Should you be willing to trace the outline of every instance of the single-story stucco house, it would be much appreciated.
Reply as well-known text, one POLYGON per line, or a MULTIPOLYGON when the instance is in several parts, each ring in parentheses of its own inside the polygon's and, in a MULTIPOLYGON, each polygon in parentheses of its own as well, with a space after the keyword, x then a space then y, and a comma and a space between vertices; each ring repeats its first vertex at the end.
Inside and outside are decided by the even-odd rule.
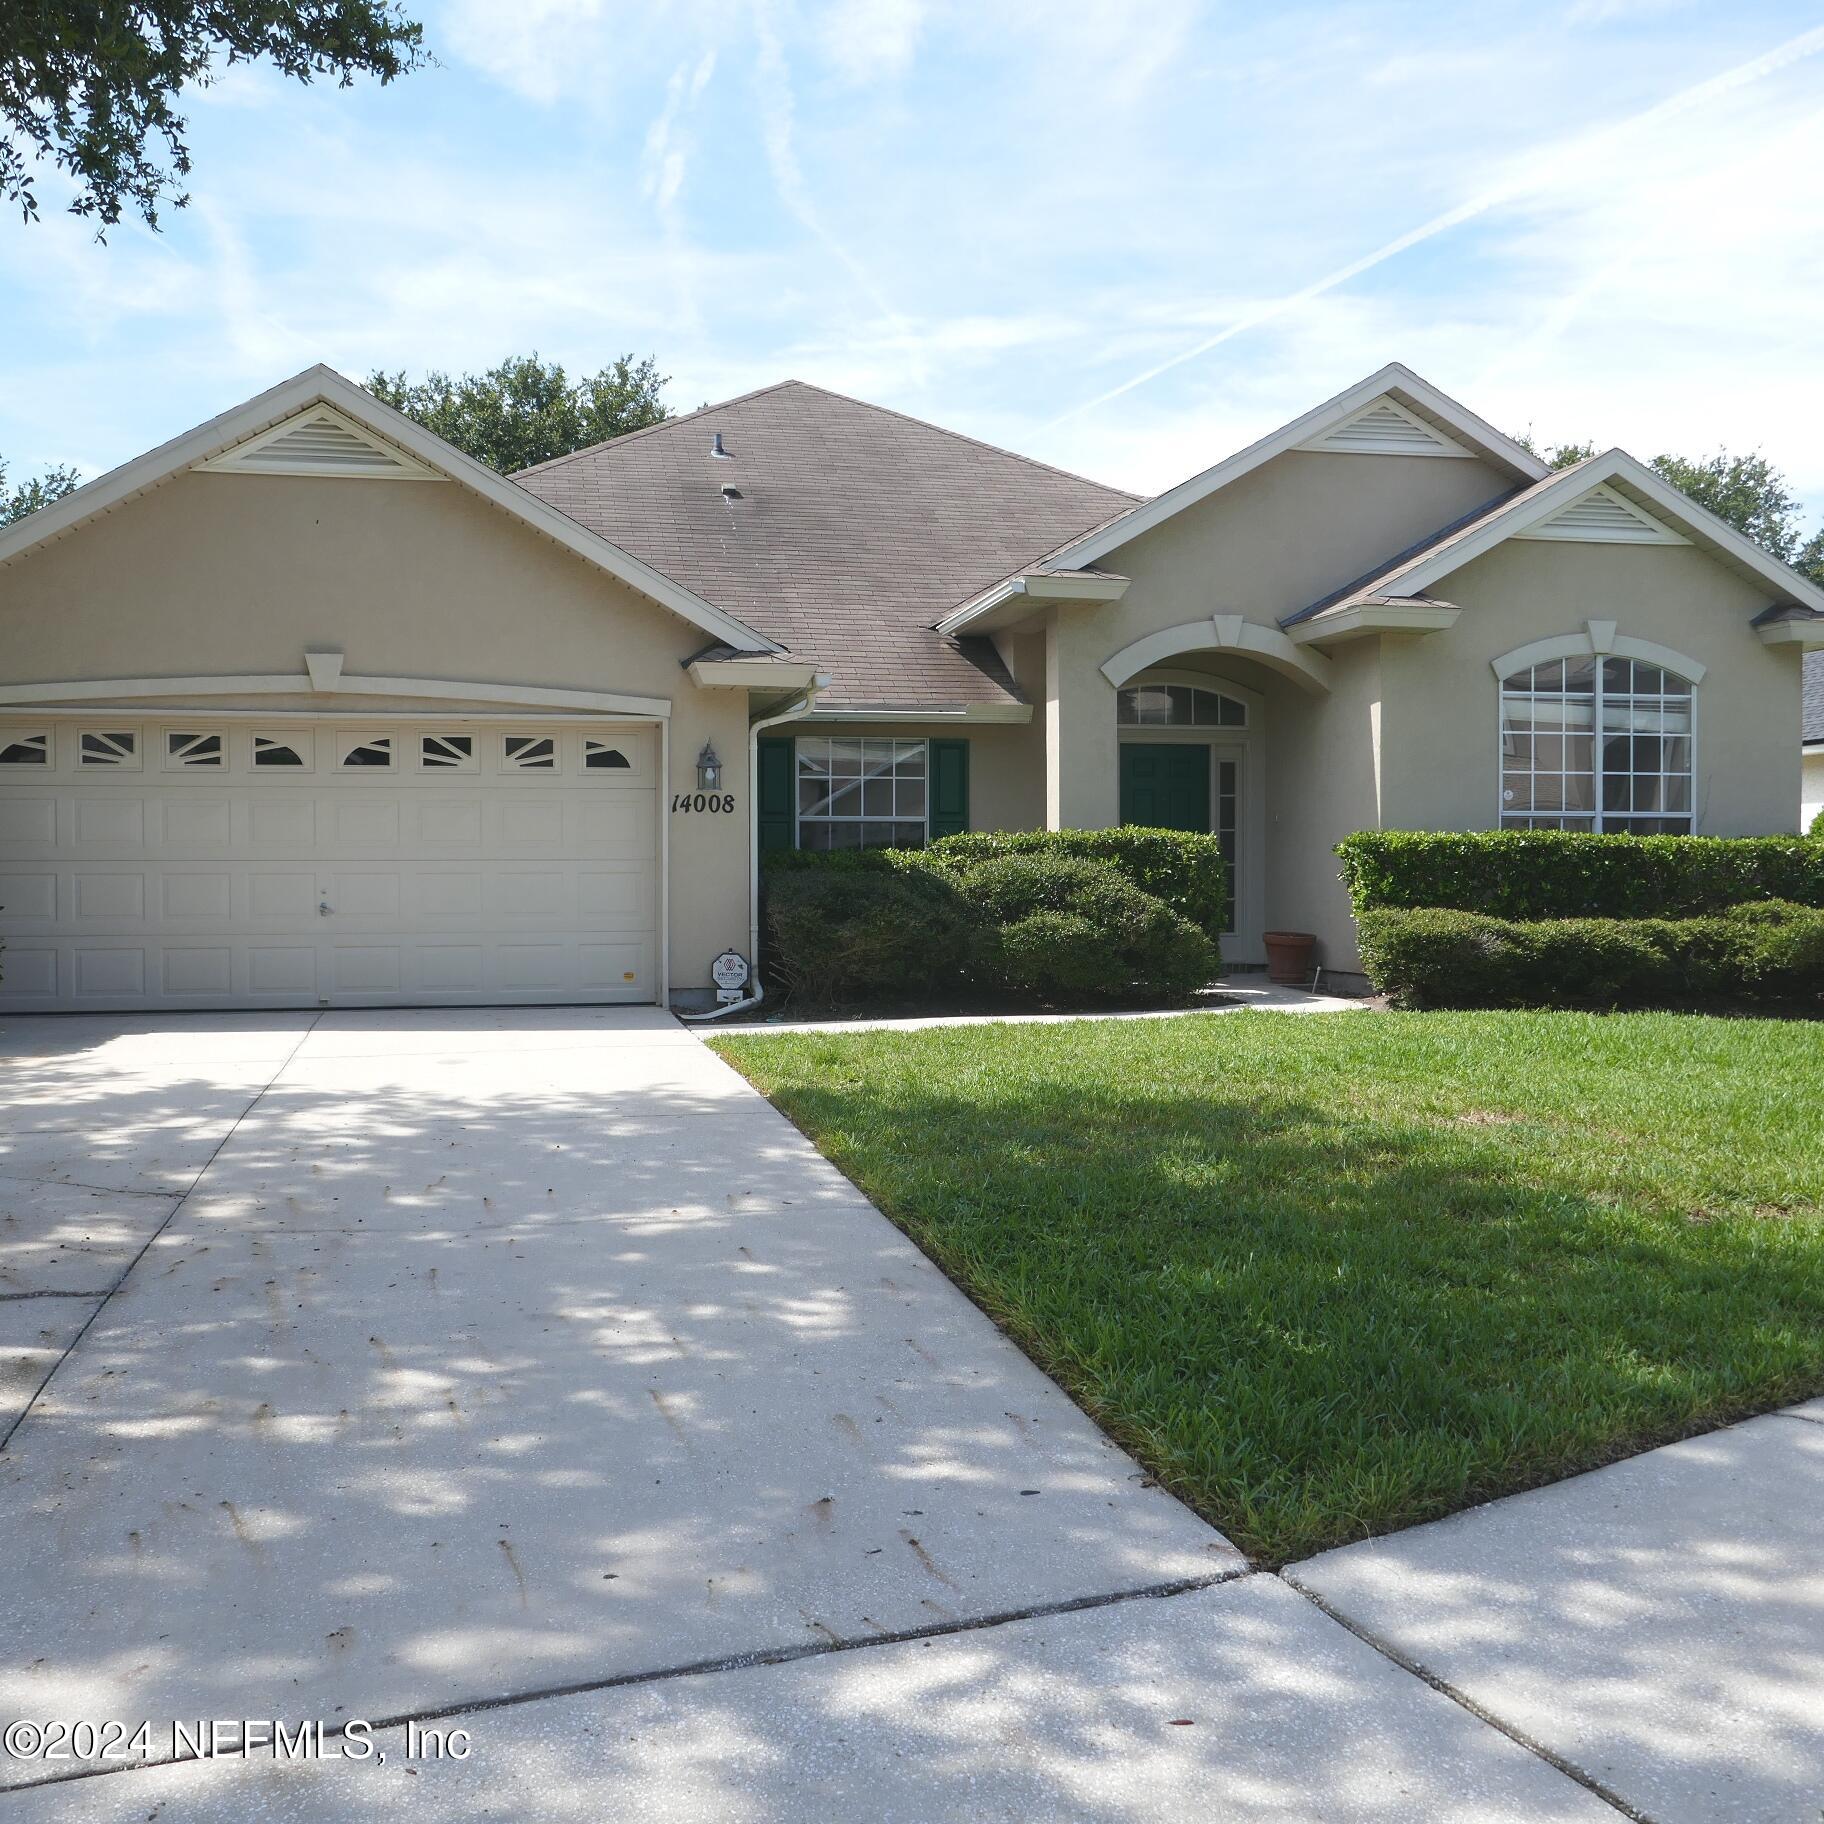
POLYGON ((907 842, 954 830, 1156 824, 1217 832, 1234 863, 1230 963, 1258 962, 1265 928, 1308 928, 1333 972, 1358 963, 1331 845, 1353 829, 1530 826, 1733 834, 1792 830, 1800 796, 1802 652, 1824 643, 1824 594, 1617 449, 1559 473, 1403 366, 1394 365, 1156 498, 1141 499, 887 410, 789 381, 503 479, 324 368, 313 368, 105 476, 0 534, 0 1005, 21 1010, 704 999, 717 953, 752 950, 759 850, 907 842))

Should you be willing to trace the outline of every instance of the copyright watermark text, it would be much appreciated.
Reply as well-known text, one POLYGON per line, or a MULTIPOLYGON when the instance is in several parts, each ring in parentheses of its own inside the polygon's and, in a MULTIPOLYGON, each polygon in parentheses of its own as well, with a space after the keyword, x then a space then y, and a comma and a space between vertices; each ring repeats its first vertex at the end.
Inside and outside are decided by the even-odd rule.
MULTIPOLYGON (((190 1718, 162 1722, 107 1719, 96 1721, 21 1718, 0 1728, 0 1747, 14 1761, 100 1764, 202 1759, 293 1761, 337 1760, 378 1765, 387 1763, 390 1753, 368 1721, 354 1718, 327 1723, 320 1719, 190 1718)), ((396 1746, 405 1760, 467 1760, 473 1748, 468 1730, 407 1722, 396 1746)))

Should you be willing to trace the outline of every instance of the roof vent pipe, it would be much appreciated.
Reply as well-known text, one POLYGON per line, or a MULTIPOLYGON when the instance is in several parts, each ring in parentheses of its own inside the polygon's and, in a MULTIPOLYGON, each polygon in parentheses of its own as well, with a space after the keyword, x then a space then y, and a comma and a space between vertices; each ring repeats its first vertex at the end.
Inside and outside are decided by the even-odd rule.
POLYGON ((713 458, 725 460, 732 459, 729 452, 725 449, 722 432, 713 433, 711 454, 713 458))

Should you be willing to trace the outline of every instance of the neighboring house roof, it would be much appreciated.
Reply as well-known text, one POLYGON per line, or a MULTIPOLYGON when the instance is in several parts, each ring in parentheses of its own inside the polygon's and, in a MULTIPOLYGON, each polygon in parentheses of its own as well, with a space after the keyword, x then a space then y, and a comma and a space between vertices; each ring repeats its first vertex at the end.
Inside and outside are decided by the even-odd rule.
POLYGON ((1811 652, 1804 655, 1802 695, 1802 739, 1805 744, 1824 744, 1824 652, 1811 652))
POLYGON ((1353 583, 1284 619, 1289 626, 1370 600, 1401 599, 1430 595, 1435 584, 1512 536, 1524 535, 1597 487, 1606 487, 1665 523, 1751 581, 1768 589, 1776 602, 1824 614, 1824 592, 1624 451, 1614 449, 1588 458, 1492 502, 1376 568, 1353 583))
POLYGON ((527 490, 831 674, 823 702, 843 707, 966 708, 1018 703, 1018 693, 989 640, 946 637, 932 625, 951 606, 1091 525, 1136 505, 1136 497, 909 417, 797 381, 787 381, 520 472, 514 479, 527 490), (726 457, 711 453, 719 435, 726 457))
POLYGON ((327 403, 360 426, 456 483, 462 484, 522 522, 717 638, 751 651, 775 649, 767 637, 594 530, 578 523, 533 494, 463 453, 326 366, 317 365, 85 485, 0 532, 0 565, 66 534, 99 515, 181 473, 211 460, 318 403, 327 403))

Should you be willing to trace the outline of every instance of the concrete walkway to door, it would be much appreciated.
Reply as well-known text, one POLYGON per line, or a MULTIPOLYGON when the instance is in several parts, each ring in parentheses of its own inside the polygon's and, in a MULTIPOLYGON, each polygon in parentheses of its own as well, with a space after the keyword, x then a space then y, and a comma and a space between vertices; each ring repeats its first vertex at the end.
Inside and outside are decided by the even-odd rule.
POLYGON ((792 1819, 1591 1818, 1614 1816, 1587 1791, 1377 1653, 1277 1578, 1252 1576, 1227 1542, 1157 1488, 772 1109, 693 1036, 654 1010, 561 1010, 18 1020, 0 1027, 0 1299, 15 1427, 0 1460, 0 1721, 147 1721, 150 1757, 170 1757, 174 1719, 369 1720, 390 1757, 159 1765, 0 1756, 19 1820, 435 1817, 792 1819), (469 1731, 470 1758, 408 1764, 399 1724, 432 1718, 469 1731))

